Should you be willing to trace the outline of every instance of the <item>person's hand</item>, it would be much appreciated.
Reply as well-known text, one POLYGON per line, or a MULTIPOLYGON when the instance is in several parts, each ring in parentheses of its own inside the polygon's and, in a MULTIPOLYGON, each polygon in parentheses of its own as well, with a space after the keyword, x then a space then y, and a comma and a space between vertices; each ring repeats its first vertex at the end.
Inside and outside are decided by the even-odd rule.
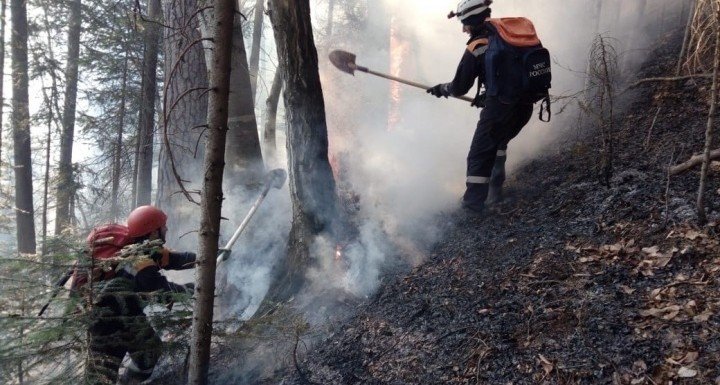
POLYGON ((477 95, 471 103, 471 107, 483 108, 487 105, 485 103, 486 99, 486 93, 482 93, 477 95))
POLYGON ((191 294, 191 295, 194 294, 195 288, 195 284, 191 282, 183 285, 185 289, 186 293, 191 294))
POLYGON ((439 84, 426 90, 427 93, 432 95, 438 97, 438 98, 443 97, 447 98, 448 96, 444 94, 443 89, 443 84, 439 84))

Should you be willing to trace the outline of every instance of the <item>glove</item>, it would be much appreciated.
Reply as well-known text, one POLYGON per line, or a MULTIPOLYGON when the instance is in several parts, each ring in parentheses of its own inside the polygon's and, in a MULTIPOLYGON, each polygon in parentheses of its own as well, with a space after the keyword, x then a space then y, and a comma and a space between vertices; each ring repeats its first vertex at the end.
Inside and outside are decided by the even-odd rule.
POLYGON ((482 93, 477 95, 471 103, 471 106, 474 107, 481 108, 485 108, 486 104, 485 105, 486 97, 486 93, 482 93))
POLYGON ((183 285, 185 289, 186 293, 190 294, 194 294, 195 288, 195 287, 194 283, 190 282, 192 283, 187 283, 183 285))
POLYGON ((432 95, 438 97, 438 98, 443 97, 447 98, 448 96, 443 91, 444 84, 439 84, 435 86, 430 88, 426 91, 427 93, 432 95))

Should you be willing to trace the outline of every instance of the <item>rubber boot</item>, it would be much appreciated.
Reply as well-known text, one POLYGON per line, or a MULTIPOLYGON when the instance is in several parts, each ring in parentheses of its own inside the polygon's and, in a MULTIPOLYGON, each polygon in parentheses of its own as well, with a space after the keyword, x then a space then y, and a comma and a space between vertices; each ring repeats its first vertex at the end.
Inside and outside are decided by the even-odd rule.
POLYGON ((466 211, 473 214, 482 214, 485 210, 485 201, 488 195, 488 183, 476 183, 478 184, 468 183, 466 191, 461 202, 462 208, 466 211))
POLYGON ((506 178, 505 169, 505 165, 507 157, 503 151, 503 155, 497 154, 490 180, 488 193, 487 204, 497 204, 502 202, 504 198, 503 189, 503 185, 506 178))

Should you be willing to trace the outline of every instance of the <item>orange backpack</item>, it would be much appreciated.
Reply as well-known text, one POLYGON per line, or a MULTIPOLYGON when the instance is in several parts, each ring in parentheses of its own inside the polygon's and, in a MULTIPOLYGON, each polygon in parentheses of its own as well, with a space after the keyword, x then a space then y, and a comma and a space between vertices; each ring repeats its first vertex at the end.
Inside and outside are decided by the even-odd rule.
MULTIPOLYGON (((124 247, 132 243, 132 238, 129 237, 128 230, 126 226, 118 224, 109 224, 94 228, 87 238, 87 249, 91 259, 91 262, 110 259, 114 256, 124 247)), ((88 268, 76 267, 73 272, 71 290, 77 289, 88 283, 88 268)), ((92 277, 93 281, 101 281, 113 278, 115 274, 114 270, 105 271, 100 267, 92 267, 92 277)))

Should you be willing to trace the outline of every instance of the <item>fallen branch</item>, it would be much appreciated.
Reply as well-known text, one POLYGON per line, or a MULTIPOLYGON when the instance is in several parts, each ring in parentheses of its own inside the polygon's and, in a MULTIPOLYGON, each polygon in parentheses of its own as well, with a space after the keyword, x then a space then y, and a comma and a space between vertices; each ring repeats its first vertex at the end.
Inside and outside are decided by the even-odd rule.
MULTIPOLYGON (((704 158, 704 154, 692 156, 688 161, 685 162, 670 168, 670 175, 677 175, 685 172, 693 168, 702 164, 704 158)), ((711 161, 720 159, 720 149, 717 149, 710 152, 709 157, 711 161)))
POLYGON ((687 80, 696 78, 711 79, 713 76, 713 74, 693 74, 695 75, 690 75, 674 77, 659 77, 647 78, 639 80, 629 85, 628 88, 633 88, 645 83, 658 82, 669 82, 687 80))

